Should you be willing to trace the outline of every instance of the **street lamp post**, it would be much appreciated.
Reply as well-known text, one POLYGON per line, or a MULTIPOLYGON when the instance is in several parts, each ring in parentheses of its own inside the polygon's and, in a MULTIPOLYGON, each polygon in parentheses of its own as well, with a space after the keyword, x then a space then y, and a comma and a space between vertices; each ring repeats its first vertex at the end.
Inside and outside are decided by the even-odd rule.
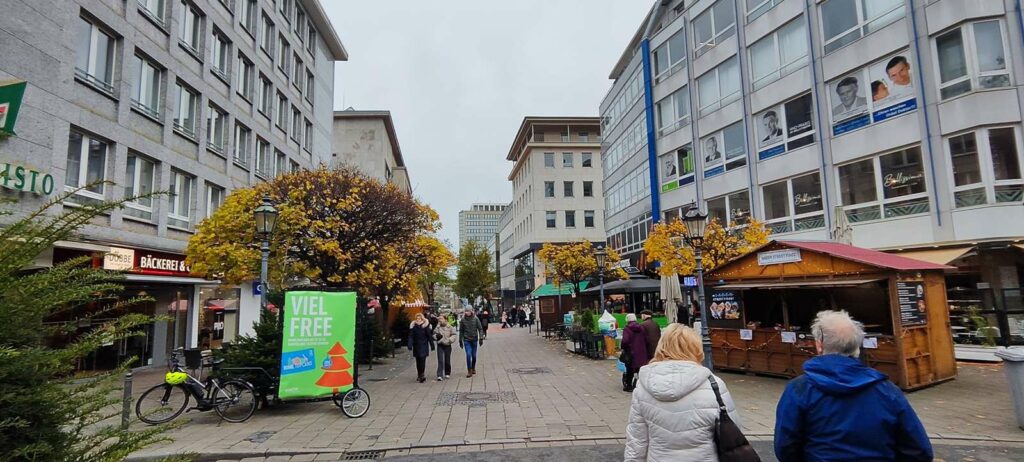
MULTIPOLYGON (((260 280, 261 310, 267 310, 267 294, 269 287, 267 282, 268 276, 268 263, 270 248, 270 238, 276 228, 279 212, 274 206, 269 195, 264 195, 261 203, 253 212, 255 217, 257 237, 261 240, 261 261, 260 280)), ((279 327, 282 322, 282 317, 279 313, 278 320, 279 327)))
POLYGON ((701 332, 704 357, 704 366, 709 369, 713 369, 712 349, 708 325, 708 314, 705 299, 703 276, 702 253, 702 247, 708 215, 697 208, 692 208, 684 215, 683 220, 686 230, 685 240, 693 249, 696 266, 695 270, 697 279, 698 300, 701 316, 701 332))
POLYGON ((605 270, 605 266, 607 258, 607 252, 603 246, 598 246, 595 252, 595 257, 598 268, 600 300, 599 310, 603 312, 605 303, 605 297, 603 285, 603 275, 605 270))

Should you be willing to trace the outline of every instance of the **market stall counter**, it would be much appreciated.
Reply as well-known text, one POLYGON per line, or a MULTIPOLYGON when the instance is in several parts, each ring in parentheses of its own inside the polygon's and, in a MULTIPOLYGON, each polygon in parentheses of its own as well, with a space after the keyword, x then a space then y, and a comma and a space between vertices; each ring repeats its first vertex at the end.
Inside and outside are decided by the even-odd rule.
POLYGON ((861 349, 861 361, 885 374, 903 390, 913 390, 955 378, 956 370, 943 271, 945 266, 833 242, 773 241, 717 268, 704 279, 708 284, 709 324, 714 362, 717 369, 749 372, 788 377, 802 375, 802 364, 817 354, 810 327, 817 312, 828 309, 845 310, 855 319, 863 323, 867 334, 861 349))

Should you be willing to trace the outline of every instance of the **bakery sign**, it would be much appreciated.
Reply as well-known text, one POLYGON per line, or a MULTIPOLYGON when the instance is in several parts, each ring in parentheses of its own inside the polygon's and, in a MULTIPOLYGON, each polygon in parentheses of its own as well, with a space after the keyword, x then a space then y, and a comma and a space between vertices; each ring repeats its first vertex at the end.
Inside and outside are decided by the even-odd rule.
POLYGON ((186 263, 183 255, 128 248, 112 247, 110 251, 104 257, 104 269, 115 271, 123 271, 136 274, 160 275, 169 276, 190 276, 190 269, 186 263))

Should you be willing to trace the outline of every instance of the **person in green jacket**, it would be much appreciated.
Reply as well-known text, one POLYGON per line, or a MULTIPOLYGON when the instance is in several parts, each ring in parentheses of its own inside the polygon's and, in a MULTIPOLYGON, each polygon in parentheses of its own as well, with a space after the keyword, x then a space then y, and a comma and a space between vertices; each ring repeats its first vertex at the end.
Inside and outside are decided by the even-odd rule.
POLYGON ((479 319, 474 314, 472 308, 467 308, 459 325, 459 332, 460 346, 465 349, 467 362, 467 378, 471 378, 475 375, 475 371, 477 358, 477 347, 483 343, 482 334, 483 329, 479 319))

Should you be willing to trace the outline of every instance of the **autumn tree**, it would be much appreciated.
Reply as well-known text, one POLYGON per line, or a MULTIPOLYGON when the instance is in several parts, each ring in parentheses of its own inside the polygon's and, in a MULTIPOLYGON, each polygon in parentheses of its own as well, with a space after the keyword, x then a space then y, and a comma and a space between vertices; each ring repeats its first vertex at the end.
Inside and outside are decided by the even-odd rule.
MULTIPOLYGON (((770 232, 763 222, 752 219, 743 227, 724 228, 716 218, 710 218, 706 227, 704 239, 701 246, 704 271, 709 271, 768 242, 770 232)), ((696 266, 693 250, 685 240, 686 232, 685 224, 678 220, 656 224, 644 245, 648 259, 659 262, 658 272, 662 277, 674 274, 685 275, 693 274, 696 266)))
POLYGON ((454 289, 456 294, 469 300, 471 304, 478 297, 486 297, 496 280, 493 268, 491 255, 486 248, 474 241, 470 241, 461 247, 458 258, 457 274, 454 289))
POLYGON ((388 246, 382 249, 382 258, 365 266, 362 270, 352 274, 351 280, 366 296, 375 295, 379 297, 384 319, 388 319, 389 307, 395 300, 413 301, 417 298, 419 290, 417 283, 423 275, 439 272, 454 264, 455 257, 445 244, 432 235, 419 235, 406 244, 388 246))
MULTIPOLYGON (((576 297, 577 305, 581 303, 580 299, 581 287, 582 282, 597 276, 599 270, 595 255, 596 249, 589 240, 561 244, 545 243, 538 253, 538 259, 544 266, 545 276, 552 279, 553 283, 557 285, 570 284, 576 297)), ((604 271, 604 279, 620 279, 628 277, 625 271, 617 266, 613 267, 613 263, 618 261, 619 257, 613 249, 606 247, 607 255, 604 271)))
MULTIPOLYGON (((438 287, 453 286, 454 280, 448 275, 448 267, 433 271, 426 271, 421 273, 417 281, 417 286, 426 298, 427 303, 433 305, 435 301, 435 294, 438 287)), ((452 258, 452 265, 456 261, 452 258)))

